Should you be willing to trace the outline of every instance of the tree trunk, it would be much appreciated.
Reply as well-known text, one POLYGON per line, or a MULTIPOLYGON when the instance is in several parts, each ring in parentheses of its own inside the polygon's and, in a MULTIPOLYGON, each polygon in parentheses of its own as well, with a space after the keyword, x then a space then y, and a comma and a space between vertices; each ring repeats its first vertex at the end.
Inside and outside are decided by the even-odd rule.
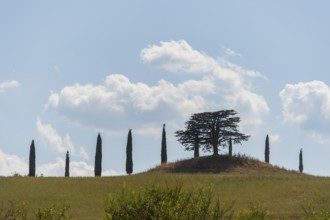
POLYGON ((199 156, 199 145, 197 144, 195 144, 194 149, 194 158, 200 157, 199 156))
POLYGON ((213 155, 218 155, 218 145, 213 145, 213 155))

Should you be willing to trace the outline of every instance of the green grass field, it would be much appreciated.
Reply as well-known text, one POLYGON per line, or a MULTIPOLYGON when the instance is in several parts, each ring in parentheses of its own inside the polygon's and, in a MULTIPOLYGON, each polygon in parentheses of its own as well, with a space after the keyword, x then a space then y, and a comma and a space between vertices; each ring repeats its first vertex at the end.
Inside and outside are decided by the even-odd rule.
POLYGON ((0 198, 4 206, 8 206, 10 201, 18 204, 23 202, 28 206, 30 217, 36 212, 37 208, 43 208, 55 203, 64 202, 69 203, 71 207, 69 211, 72 215, 72 219, 101 219, 105 215, 104 211, 106 199, 109 193, 117 193, 126 188, 137 190, 147 187, 153 184, 165 184, 169 185, 182 184, 183 188, 189 189, 200 186, 208 186, 212 185, 214 190, 214 196, 219 196, 221 202, 235 202, 234 206, 234 210, 241 210, 248 207, 252 204, 258 202, 265 203, 270 212, 272 217, 280 219, 286 218, 290 219, 303 217, 303 211, 301 206, 310 201, 317 209, 330 210, 330 178, 317 177, 275 169, 274 170, 261 169, 238 168, 231 172, 213 173, 171 173, 163 171, 157 171, 149 172, 128 176, 110 177, 90 178, 52 178, 40 177, 36 178, 26 177, 0 177, 0 198))

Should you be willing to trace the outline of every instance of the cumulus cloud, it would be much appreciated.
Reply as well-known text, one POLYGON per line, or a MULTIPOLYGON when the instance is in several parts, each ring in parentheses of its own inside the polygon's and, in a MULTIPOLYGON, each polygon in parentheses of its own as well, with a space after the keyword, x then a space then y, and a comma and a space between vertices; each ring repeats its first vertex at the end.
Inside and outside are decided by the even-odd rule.
POLYGON ((1 83, 0 84, 0 92, 3 91, 7 90, 8 89, 18 87, 20 86, 20 83, 19 82, 15 80, 10 80, 12 81, 8 81, 1 83))
POLYGON ((0 150, 0 176, 12 176, 13 174, 26 175, 28 172, 28 165, 23 158, 21 158, 16 155, 7 154, 4 152, 0 150))
POLYGON ((56 152, 60 153, 64 153, 69 150, 72 154, 75 150, 75 148, 71 140, 71 137, 68 135, 63 139, 52 126, 51 124, 44 124, 38 117, 36 124, 38 133, 42 139, 46 141, 56 152))
POLYGON ((217 62, 211 57, 207 55, 195 50, 184 40, 179 41, 161 42, 161 46, 155 45, 150 45, 146 48, 142 50, 140 55, 143 62, 157 66, 171 72, 176 72, 180 71, 192 73, 197 73, 210 72, 217 66, 217 62))
POLYGON ((284 89, 280 92, 280 96, 282 101, 284 121, 290 123, 298 124, 303 132, 308 136, 321 142, 330 142, 330 139, 326 133, 330 128, 330 87, 323 82, 317 81, 305 82, 307 83, 289 84, 285 85, 284 89))
POLYGON ((215 58, 211 57, 206 54, 193 49, 187 42, 183 40, 178 41, 162 42, 158 45, 150 45, 141 51, 141 58, 143 62, 159 67, 171 72, 176 72, 199 73, 212 80, 218 88, 222 88, 217 91, 219 99, 225 98, 225 102, 224 107, 229 107, 234 108, 243 114, 243 122, 246 127, 256 127, 262 123, 262 116, 269 111, 268 104, 262 96, 257 94, 252 91, 248 82, 247 78, 251 78, 258 77, 265 78, 261 73, 251 70, 247 70, 222 58, 215 58), (224 92, 224 95, 219 94, 224 92))
POLYGON ((78 83, 65 87, 60 92, 51 92, 46 109, 56 111, 77 123, 101 129, 111 130, 132 128, 141 133, 154 125, 157 127, 164 122, 171 124, 180 123, 194 113, 204 111, 217 110, 225 108, 235 108, 243 119, 243 125, 247 128, 254 128, 262 123, 262 116, 269 111, 267 103, 263 97, 253 92, 248 79, 261 76, 258 72, 244 69, 221 58, 214 58, 194 49, 184 40, 179 41, 161 42, 160 45, 150 45, 141 51, 141 60, 146 64, 152 65, 170 72, 177 72, 195 74, 199 79, 188 79, 177 84, 161 79, 154 85, 149 85, 143 82, 132 82, 125 76, 121 74, 108 75, 103 83, 98 85, 89 84, 83 85, 78 83))
POLYGON ((141 82, 133 83, 126 76, 119 74, 114 74, 106 77, 105 82, 101 85, 85 85, 77 84, 63 88, 58 94, 54 92, 50 95, 47 108, 56 110, 71 119, 94 127, 100 126, 104 128, 125 128, 130 127, 129 123, 136 121, 142 124, 138 127, 143 127, 142 122, 151 123, 155 123, 155 118, 159 117, 162 120, 176 120, 172 117, 183 117, 202 110, 208 105, 205 96, 214 94, 215 86, 210 79, 194 80, 188 80, 182 83, 176 85, 165 80, 160 80, 154 87, 141 82), (156 112, 157 116, 149 114, 156 112))

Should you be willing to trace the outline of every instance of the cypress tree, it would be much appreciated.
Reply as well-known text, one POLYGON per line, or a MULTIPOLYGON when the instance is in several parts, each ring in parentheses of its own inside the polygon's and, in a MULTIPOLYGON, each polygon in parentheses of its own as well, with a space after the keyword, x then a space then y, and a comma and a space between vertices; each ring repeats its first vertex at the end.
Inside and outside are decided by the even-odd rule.
POLYGON ((229 142, 229 157, 232 157, 232 140, 230 137, 229 142))
POLYGON ((133 166, 132 153, 132 137, 131 128, 128 133, 127 141, 126 152, 126 170, 127 174, 132 174, 133 170, 133 166))
POLYGON ((69 156, 69 152, 68 150, 66 155, 65 170, 65 177, 69 177, 70 176, 69 172, 70 168, 69 165, 70 161, 69 156))
POLYGON ((30 146, 29 164, 29 176, 35 177, 33 176, 35 176, 36 168, 36 160, 35 147, 34 140, 32 140, 32 142, 30 146))
POLYGON ((162 138, 161 149, 161 164, 166 163, 167 163, 167 150, 166 137, 165 124, 163 124, 162 138))
POLYGON ((301 148, 299 155, 299 172, 302 173, 303 171, 303 155, 302 150, 301 148))
POLYGON ((94 172, 95 176, 101 176, 102 170, 102 140, 99 132, 97 139, 96 148, 95 161, 95 165, 94 172))
POLYGON ((267 134, 265 142, 265 162, 268 163, 269 163, 269 156, 270 152, 269 143, 269 137, 267 134))

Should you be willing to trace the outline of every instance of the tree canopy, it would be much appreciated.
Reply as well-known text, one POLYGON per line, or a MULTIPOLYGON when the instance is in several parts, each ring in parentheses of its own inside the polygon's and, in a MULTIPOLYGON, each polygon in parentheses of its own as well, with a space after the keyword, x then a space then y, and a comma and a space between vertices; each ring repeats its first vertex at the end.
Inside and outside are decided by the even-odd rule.
POLYGON ((186 151, 195 150, 195 146, 196 147, 202 146, 203 151, 213 151, 213 155, 218 155, 219 149, 220 146, 227 147, 230 140, 235 144, 241 144, 242 141, 247 141, 249 138, 249 136, 239 132, 238 127, 240 120, 235 110, 219 110, 221 111, 210 112, 206 112, 193 114, 190 118, 185 124, 185 130, 176 131, 176 136, 178 140, 185 148, 186 151))

